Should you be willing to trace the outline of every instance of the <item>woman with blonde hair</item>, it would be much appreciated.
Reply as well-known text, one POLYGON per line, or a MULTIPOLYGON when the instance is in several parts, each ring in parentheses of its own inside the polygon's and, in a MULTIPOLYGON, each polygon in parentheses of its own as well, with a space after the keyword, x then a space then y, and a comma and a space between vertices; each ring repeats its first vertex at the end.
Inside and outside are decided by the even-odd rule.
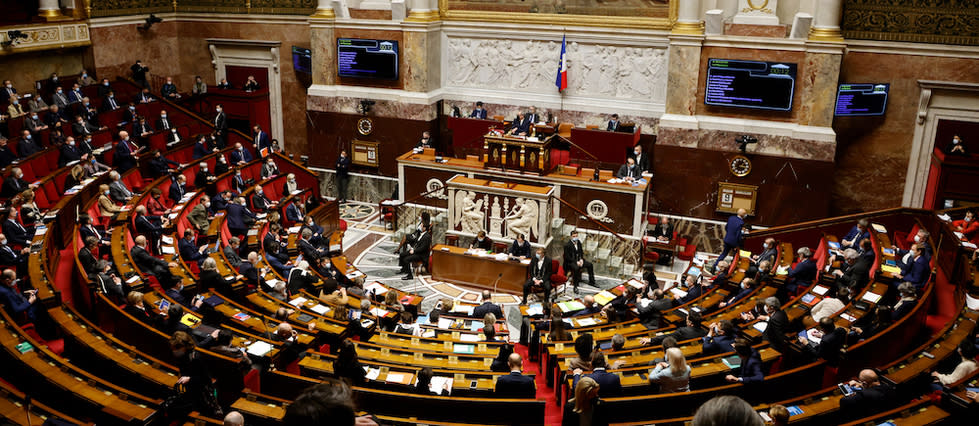
POLYGON ((98 205, 102 216, 110 218, 121 211, 121 209, 109 196, 109 186, 106 184, 100 184, 99 189, 98 205))
POLYGON ((70 170, 69 174, 65 177, 63 192, 77 185, 82 181, 87 178, 84 169, 81 165, 75 164, 70 170))
POLYGON ((649 382, 660 385, 660 393, 689 392, 689 382, 691 369, 685 359, 681 349, 673 347, 666 350, 666 362, 661 362, 649 373, 649 382))
POLYGON ((574 398, 570 399, 565 405, 565 409, 562 421, 562 426, 604 426, 609 424, 607 418, 608 418, 603 401, 598 396, 600 386, 595 380, 590 377, 585 376, 580 379, 574 389, 574 398))
POLYGON ((34 190, 29 189, 21 192, 20 216, 23 223, 26 226, 34 225, 42 220, 43 216, 42 212, 35 203, 35 195, 34 190))

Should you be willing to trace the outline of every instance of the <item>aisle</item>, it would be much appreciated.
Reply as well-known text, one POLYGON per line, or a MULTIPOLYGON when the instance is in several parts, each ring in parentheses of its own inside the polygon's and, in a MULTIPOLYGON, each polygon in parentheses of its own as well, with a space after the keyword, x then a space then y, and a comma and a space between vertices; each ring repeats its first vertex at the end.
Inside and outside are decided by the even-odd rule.
POLYGON ((546 386, 546 380, 543 374, 539 370, 537 362, 528 362, 528 348, 520 344, 514 344, 514 351, 522 356, 524 360, 524 374, 536 374, 535 379, 537 387, 537 398, 546 400, 545 424, 549 426, 557 425, 561 424, 563 407, 559 407, 556 402, 554 389, 546 386))

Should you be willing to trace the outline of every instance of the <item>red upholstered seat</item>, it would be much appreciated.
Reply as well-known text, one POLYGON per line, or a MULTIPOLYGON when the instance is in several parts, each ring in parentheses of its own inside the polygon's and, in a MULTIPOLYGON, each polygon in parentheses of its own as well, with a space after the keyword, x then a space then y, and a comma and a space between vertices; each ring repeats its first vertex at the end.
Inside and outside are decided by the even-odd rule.
POLYGON ((552 287, 556 287, 567 282, 567 276, 560 262, 556 259, 552 259, 552 274, 550 280, 552 287))
POLYGON ((688 243, 688 238, 679 239, 678 245, 683 246, 683 250, 676 254, 679 259, 688 261, 692 260, 696 252, 696 244, 688 243))

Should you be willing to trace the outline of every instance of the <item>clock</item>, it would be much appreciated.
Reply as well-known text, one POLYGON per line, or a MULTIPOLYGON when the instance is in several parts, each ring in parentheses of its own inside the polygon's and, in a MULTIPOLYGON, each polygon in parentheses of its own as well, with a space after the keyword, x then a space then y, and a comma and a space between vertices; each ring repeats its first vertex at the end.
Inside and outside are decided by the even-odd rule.
POLYGON ((367 117, 364 117, 357 121, 357 129, 360 134, 365 136, 371 134, 373 130, 373 124, 371 119, 367 117))
POLYGON ((732 174, 738 177, 744 177, 748 175, 751 171, 752 165, 750 159, 743 155, 737 155, 732 158, 729 164, 729 167, 732 174))

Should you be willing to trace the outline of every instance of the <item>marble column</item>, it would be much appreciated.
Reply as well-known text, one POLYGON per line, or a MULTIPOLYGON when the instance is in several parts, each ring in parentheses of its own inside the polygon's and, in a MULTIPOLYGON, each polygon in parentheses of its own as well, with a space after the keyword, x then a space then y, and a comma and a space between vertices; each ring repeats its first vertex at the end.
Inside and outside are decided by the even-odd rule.
MULTIPOLYGON (((335 85, 337 80, 336 71, 336 60, 335 17, 324 17, 333 13, 333 8, 329 9, 318 9, 317 14, 310 17, 310 32, 312 63, 312 77, 314 85, 335 85), (329 10, 329 13, 320 14, 325 10, 329 10)), ((324 0, 320 0, 321 5, 324 0)))
POLYGON ((39 0, 39 16, 47 20, 57 20, 66 18, 61 14, 59 0, 39 0))
POLYGON ((336 15, 334 10, 332 6, 332 0, 318 0, 316 12, 311 16, 318 18, 331 19, 335 19, 336 15))
POLYGON ((665 110, 666 114, 682 116, 694 116, 696 112, 696 103, 703 36, 671 35, 669 51, 669 67, 665 110))
POLYGON ((408 9, 408 13, 406 21, 419 22, 427 22, 436 21, 440 19, 437 0, 406 0, 406 5, 408 9))
POLYGON ((439 56, 441 39, 439 30, 440 26, 438 22, 418 22, 410 20, 405 21, 403 34, 405 66, 404 75, 404 90, 415 92, 427 92, 437 89, 440 83, 440 66, 441 62, 439 56))
POLYGON ((805 56, 803 75, 799 80, 810 83, 802 85, 802 89, 798 119, 798 125, 821 127, 832 127, 834 115, 838 82, 843 51, 843 43, 831 43, 809 42, 805 56))
POLYGON ((843 1, 841 0, 817 0, 815 5, 814 16, 809 36, 810 40, 833 41, 843 41, 840 27, 843 1))
POLYGON ((701 0, 678 0, 677 20, 672 29, 672 34, 685 34, 696 35, 703 34, 704 26, 701 16, 701 0))

